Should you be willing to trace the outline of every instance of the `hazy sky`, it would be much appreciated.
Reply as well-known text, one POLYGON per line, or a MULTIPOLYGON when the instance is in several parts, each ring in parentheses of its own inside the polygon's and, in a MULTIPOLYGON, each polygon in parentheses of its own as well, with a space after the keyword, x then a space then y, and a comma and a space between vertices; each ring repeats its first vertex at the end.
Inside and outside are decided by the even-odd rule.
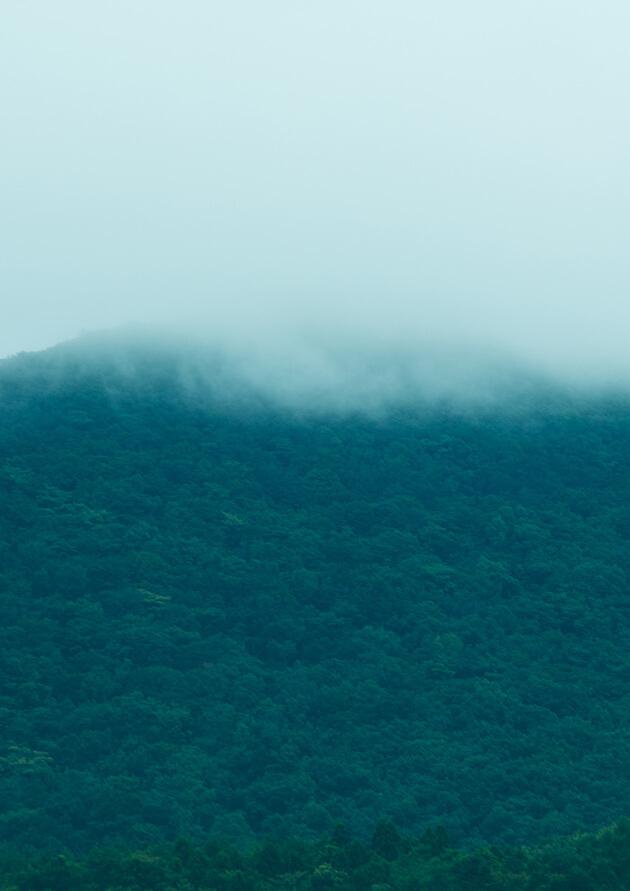
POLYGON ((297 325, 334 330, 388 330, 513 347, 533 359, 557 359, 574 367, 630 367, 630 131, 628 103, 630 84, 630 3, 607 0, 381 0, 107 0, 22 0, 4 5, 0 35, 1 160, 0 355, 46 347, 81 331, 132 322, 194 321, 202 326, 261 328, 297 325))

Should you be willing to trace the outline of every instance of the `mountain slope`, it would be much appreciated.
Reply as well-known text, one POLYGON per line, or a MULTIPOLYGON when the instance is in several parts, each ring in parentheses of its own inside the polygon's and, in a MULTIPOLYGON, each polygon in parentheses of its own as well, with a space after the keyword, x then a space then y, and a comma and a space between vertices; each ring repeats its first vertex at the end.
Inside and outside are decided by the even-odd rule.
POLYGON ((183 386, 176 355, 130 351, 134 365, 58 354, 9 360, 0 367, 0 493, 1 615, 2 837, 20 843, 84 848, 119 836, 141 844, 183 831, 195 837, 221 833, 237 841, 272 832, 314 836, 343 819, 357 836, 367 838, 377 820, 392 817, 401 829, 419 833, 430 823, 443 822, 458 843, 522 842, 604 825, 626 811, 630 788, 629 418, 624 400, 575 404, 541 390, 539 406, 531 391, 527 411, 481 408, 463 413, 442 404, 392 406, 377 416, 323 412, 299 414, 257 398, 220 398, 226 375, 207 395, 183 386))

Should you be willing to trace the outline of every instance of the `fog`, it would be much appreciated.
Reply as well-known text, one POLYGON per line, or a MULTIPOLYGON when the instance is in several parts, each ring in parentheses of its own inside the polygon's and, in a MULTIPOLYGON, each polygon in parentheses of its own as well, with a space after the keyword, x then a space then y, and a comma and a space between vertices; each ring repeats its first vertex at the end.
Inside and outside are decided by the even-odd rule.
POLYGON ((302 377, 313 387, 330 385, 330 367, 313 346, 321 337, 381 356, 413 351, 427 380, 455 367, 463 387, 469 355, 512 357, 516 365, 581 381, 630 380, 630 261, 627 247, 630 234, 630 125, 625 111, 630 75, 627 41, 630 7, 620 2, 460 0, 420 3, 403 0, 288 3, 114 0, 106 4, 23 0, 4 11, 0 42, 0 96, 2 104, 0 278, 2 301, 0 356, 47 347, 81 332, 136 323, 187 327, 223 340, 237 355, 258 356, 250 370, 277 363, 281 343, 287 389, 302 377))
POLYGON ((90 332, 40 352, 22 352, 0 361, 0 410, 29 407, 46 395, 101 392, 114 409, 155 398, 197 410, 250 416, 286 414, 293 420, 358 416, 384 420, 401 412, 418 417, 443 411, 477 419, 490 415, 530 422, 544 415, 572 412, 629 401, 624 389, 601 385, 585 387, 586 381, 551 375, 503 350, 471 348, 462 341, 419 340, 417 336, 358 333, 333 336, 325 331, 296 334, 295 330, 269 332, 263 340, 257 331, 248 335, 243 329, 211 333, 186 327, 133 325, 108 331, 90 332))

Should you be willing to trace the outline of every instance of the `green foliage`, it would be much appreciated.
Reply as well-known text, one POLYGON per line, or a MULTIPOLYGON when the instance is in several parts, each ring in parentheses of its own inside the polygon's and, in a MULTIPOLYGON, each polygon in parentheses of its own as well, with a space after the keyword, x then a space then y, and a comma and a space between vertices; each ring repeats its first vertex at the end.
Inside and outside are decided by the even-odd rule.
POLYGON ((172 844, 140 849, 93 849, 84 860, 47 854, 27 857, 7 853, 0 861, 4 889, 14 891, 132 891, 249 891, 298 889, 302 891, 356 891, 360 889, 403 891, 622 891, 630 886, 630 821, 624 820, 596 834, 556 838, 533 847, 494 847, 458 852, 447 843, 433 849, 427 840, 444 839, 443 828, 429 829, 421 839, 401 838, 392 823, 379 823, 373 836, 396 840, 396 856, 388 845, 389 856, 385 859, 374 849, 358 858, 342 854, 360 845, 338 831, 311 843, 291 839, 283 843, 269 840, 240 852, 226 842, 214 838, 201 847, 182 836, 172 844))
MULTIPOLYGON (((630 794, 630 602, 627 595, 630 566, 630 415, 623 401, 577 405, 541 399, 522 414, 459 415, 445 409, 394 411, 387 417, 304 417, 183 398, 170 370, 156 364, 135 382, 98 367, 41 373, 25 360, 0 369, 0 673, 0 836, 14 844, 78 852, 120 839, 144 848, 182 834, 197 841, 213 835, 243 844, 263 838, 314 840, 340 821, 365 845, 379 820, 370 851, 335 834, 319 864, 294 842, 292 867, 275 841, 251 855, 262 884, 310 871, 320 887, 342 887, 350 870, 355 888, 392 883, 392 865, 410 855, 390 827, 418 836, 437 821, 459 845, 518 844, 605 825, 625 810, 630 794)), ((413 847, 418 864, 452 856, 443 836, 432 830, 413 847)), ((488 883, 499 868, 487 851, 469 862, 469 873, 488 883)), ((222 880, 227 891, 249 887, 246 867, 234 861, 222 880)), ((154 881, 150 860, 128 855, 134 883, 154 881)), ((620 845, 620 830, 596 844, 620 845)), ((64 865, 51 860, 49 884, 64 865)))

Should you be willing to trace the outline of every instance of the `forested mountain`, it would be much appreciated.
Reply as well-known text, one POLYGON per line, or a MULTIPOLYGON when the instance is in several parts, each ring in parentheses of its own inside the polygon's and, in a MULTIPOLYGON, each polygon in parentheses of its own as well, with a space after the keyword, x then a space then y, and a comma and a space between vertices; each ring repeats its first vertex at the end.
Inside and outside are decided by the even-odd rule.
POLYGON ((297 411, 230 383, 218 359, 193 386, 176 353, 127 347, 122 355, 61 348, 0 363, 0 606, 0 839, 21 845, 82 850, 121 838, 143 846, 185 833, 197 840, 222 835, 239 844, 270 834, 315 839, 342 820, 354 837, 368 842, 379 819, 393 820, 401 832, 419 835, 440 822, 457 845, 521 844, 607 825, 628 811, 630 796, 630 403, 624 398, 578 399, 528 383, 511 402, 459 407, 446 400, 394 402, 378 411, 297 411))

